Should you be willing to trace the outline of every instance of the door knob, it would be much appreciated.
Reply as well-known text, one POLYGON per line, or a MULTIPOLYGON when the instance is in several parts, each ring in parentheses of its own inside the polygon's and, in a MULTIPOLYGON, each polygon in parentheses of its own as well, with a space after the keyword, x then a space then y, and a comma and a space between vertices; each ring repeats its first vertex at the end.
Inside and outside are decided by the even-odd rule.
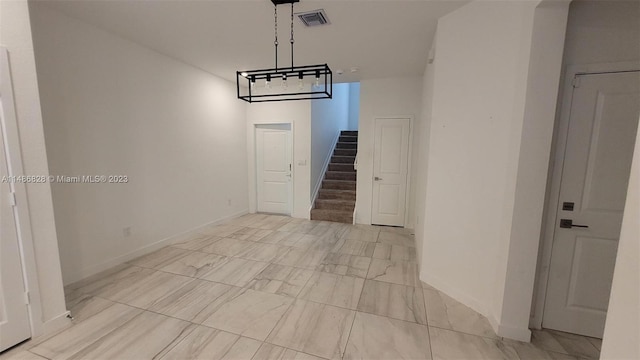
POLYGON ((375 178, 374 176, 374 180, 376 181, 380 181, 383 179, 381 178, 376 176, 375 178))
POLYGON ((561 219, 560 222, 560 227, 563 228, 571 228, 576 227, 583 228, 587 228, 590 226, 586 225, 583 225, 573 224, 573 221, 570 219, 561 219))

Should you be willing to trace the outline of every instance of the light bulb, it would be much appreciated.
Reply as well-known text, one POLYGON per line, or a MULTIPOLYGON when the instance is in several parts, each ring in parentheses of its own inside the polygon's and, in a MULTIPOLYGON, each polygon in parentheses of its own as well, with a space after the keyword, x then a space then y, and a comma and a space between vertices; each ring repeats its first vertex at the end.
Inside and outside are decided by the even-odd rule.
POLYGON ((303 80, 303 72, 299 72, 298 75, 298 88, 299 90, 303 90, 304 85, 303 80))
POLYGON ((251 76, 250 81, 251 90, 255 90, 255 86, 256 82, 255 76, 251 76))
POLYGON ((282 76, 282 88, 285 89, 286 89, 288 85, 287 82, 287 76, 288 75, 284 74, 282 76))
POLYGON ((320 71, 318 70, 316 70, 315 75, 315 86, 318 87, 319 85, 320 75, 320 71))
POLYGON ((269 75, 268 74, 265 82, 265 87, 266 89, 270 89, 271 87, 271 76, 269 75))

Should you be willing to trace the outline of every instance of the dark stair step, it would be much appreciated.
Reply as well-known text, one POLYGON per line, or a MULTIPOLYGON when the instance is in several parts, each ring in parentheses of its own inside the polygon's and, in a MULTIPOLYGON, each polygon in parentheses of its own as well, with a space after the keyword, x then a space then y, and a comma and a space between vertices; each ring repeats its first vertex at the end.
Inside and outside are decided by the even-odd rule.
POLYGON ((350 200, 328 199, 317 199, 315 203, 315 209, 324 209, 342 211, 349 211, 353 212, 355 205, 355 201, 350 200))
POLYGON ((340 156, 356 156, 357 149, 335 149, 333 155, 340 156))
POLYGON ((356 136, 340 136, 339 138, 339 142, 344 142, 357 143, 358 139, 358 137, 356 136))
POLYGON ((318 193, 317 199, 338 199, 356 201, 356 190, 349 190, 327 189, 320 189, 318 193))
POLYGON ((341 130, 341 135, 344 136, 358 136, 358 131, 349 131, 343 130, 342 132, 341 130))
POLYGON ((322 185, 322 189, 327 189, 348 190, 356 190, 356 183, 355 181, 333 180, 323 180, 322 185))
POLYGON ((349 172, 331 171, 327 171, 325 174, 325 179, 328 180, 341 180, 356 181, 356 172, 349 172))
POLYGON ((338 142, 336 146, 336 149, 357 149, 357 141, 356 143, 348 142, 338 142))
POLYGON ((355 160, 355 156, 332 156, 330 163, 342 163, 353 164, 355 160))
POLYGON ((316 220, 337 222, 351 224, 353 223, 353 211, 341 211, 321 209, 311 209, 311 220, 316 220))
POLYGON ((330 163, 328 167, 328 171, 352 172, 356 172, 353 166, 353 164, 339 163, 330 163))

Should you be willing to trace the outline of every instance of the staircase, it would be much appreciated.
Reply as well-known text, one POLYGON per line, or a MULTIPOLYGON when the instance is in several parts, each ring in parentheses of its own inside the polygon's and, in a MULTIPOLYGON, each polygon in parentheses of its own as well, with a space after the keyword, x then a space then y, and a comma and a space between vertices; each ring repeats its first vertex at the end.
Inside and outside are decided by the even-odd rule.
POLYGON ((353 165, 356 157, 358 131, 341 131, 340 135, 320 189, 313 208, 311 211, 311 220, 320 220, 352 224, 356 197, 356 172, 353 165))

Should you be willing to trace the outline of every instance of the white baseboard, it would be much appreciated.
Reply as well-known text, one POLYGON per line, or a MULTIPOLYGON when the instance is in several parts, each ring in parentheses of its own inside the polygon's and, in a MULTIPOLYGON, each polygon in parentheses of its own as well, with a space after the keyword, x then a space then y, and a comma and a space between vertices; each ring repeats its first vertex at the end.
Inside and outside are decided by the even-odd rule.
POLYGON ((247 209, 196 227, 182 233, 177 234, 147 245, 124 254, 97 264, 86 267, 66 277, 63 282, 65 286, 79 281, 138 257, 172 244, 189 235, 194 234, 207 227, 220 224, 248 213, 247 209))
POLYGON ((542 316, 537 314, 530 316, 529 324, 529 328, 532 329, 541 330, 542 328, 542 316))
POLYGON ((71 313, 68 311, 66 311, 45 322, 43 322, 40 328, 41 333, 31 335, 35 336, 45 336, 51 334, 60 330, 66 327, 71 324, 71 319, 67 316, 71 313))
POLYGON ((457 288, 451 285, 439 278, 421 271, 420 274, 420 280, 424 282, 449 296, 450 297, 484 316, 488 318, 487 313, 488 315, 487 309, 476 299, 462 292, 457 288))
POLYGON ((527 328, 520 328, 512 327, 500 324, 494 316, 490 316, 488 319, 494 331, 498 336, 514 340, 525 342, 530 342, 531 338, 531 331, 527 328))
POLYGON ((494 331, 498 336, 520 341, 529 342, 531 337, 531 331, 527 328, 519 328, 507 326, 498 322, 494 315, 489 312, 478 300, 463 293, 438 277, 432 276, 421 271, 420 274, 420 280, 435 288, 487 318, 494 331))
POLYGON ((249 210, 245 208, 245 210, 235 213, 202 225, 179 234, 174 235, 164 240, 168 240, 172 244, 178 242, 185 237, 198 233, 200 231, 212 226, 218 225, 247 214, 249 214, 249 210))

